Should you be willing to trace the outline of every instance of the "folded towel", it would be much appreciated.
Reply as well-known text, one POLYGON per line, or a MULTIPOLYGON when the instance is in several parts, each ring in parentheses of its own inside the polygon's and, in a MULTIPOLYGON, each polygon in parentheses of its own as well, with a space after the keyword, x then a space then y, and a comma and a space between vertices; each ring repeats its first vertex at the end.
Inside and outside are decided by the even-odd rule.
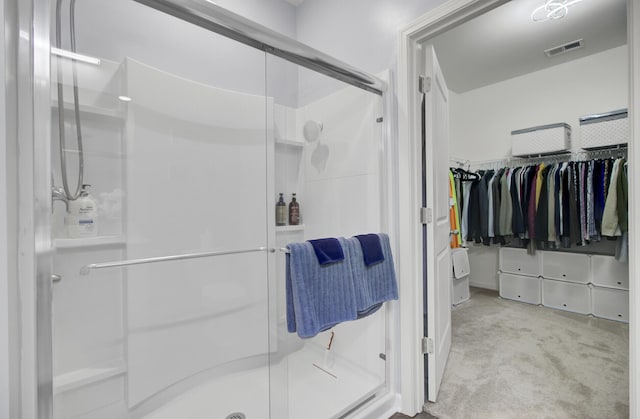
MULTIPOLYGON (((353 276, 351 267, 350 258, 343 256, 344 261, 321 265, 317 258, 312 243, 292 243, 287 246, 290 252, 287 256, 286 286, 287 308, 287 327, 289 332, 296 332, 302 338, 313 337, 318 333, 344 321, 357 319, 356 299, 353 276)), ((346 247, 346 242, 344 238, 338 239, 341 249, 346 247)))
POLYGON ((362 249, 360 242, 357 238, 351 238, 346 240, 346 253, 351 262, 355 284, 356 296, 356 303, 358 314, 358 318, 364 317, 373 313, 378 310, 384 301, 394 300, 398 299, 397 282, 391 250, 389 238, 386 234, 378 234, 384 258, 383 262, 368 266, 365 263, 362 249))
POLYGON ((354 237, 360 242, 364 258, 364 262, 366 266, 368 266, 384 261, 384 257, 380 240, 379 236, 376 234, 368 234, 364 235, 358 235, 354 237))
POLYGON ((345 259, 342 246, 337 238, 325 238, 323 239, 309 240, 317 257, 319 264, 323 265, 342 261, 345 259))

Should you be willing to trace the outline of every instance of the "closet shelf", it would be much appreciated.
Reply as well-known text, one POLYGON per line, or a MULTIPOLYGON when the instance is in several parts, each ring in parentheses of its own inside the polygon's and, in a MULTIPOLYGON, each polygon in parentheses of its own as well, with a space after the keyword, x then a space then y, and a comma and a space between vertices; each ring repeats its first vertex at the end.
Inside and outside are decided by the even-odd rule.
POLYGON ((276 138, 275 143, 279 145, 290 146, 294 147, 303 148, 305 144, 301 141, 285 139, 277 139, 276 138))
POLYGON ((53 388, 54 394, 57 394, 80 388, 84 386, 106 380, 119 375, 123 375, 126 371, 126 367, 123 361, 119 361, 102 367, 83 368, 59 375, 55 376, 53 380, 53 388))
POLYGON ((120 246, 126 244, 126 240, 125 236, 119 235, 111 235, 107 236, 102 236, 83 238, 62 238, 54 239, 53 244, 56 249, 74 249, 90 247, 113 246, 117 245, 120 246))
POLYGON ((303 231, 305 227, 304 228, 304 224, 300 224, 302 225, 294 225, 280 226, 276 226, 276 233, 283 232, 303 231))

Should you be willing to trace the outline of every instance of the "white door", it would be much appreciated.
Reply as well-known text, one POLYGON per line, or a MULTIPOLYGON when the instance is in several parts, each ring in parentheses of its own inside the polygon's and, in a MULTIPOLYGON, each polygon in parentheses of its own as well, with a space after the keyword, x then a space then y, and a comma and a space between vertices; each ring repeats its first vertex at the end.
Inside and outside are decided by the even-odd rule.
POLYGON ((448 90, 432 45, 427 45, 424 49, 426 62, 423 92, 423 151, 423 206, 431 212, 424 229, 424 241, 425 315, 425 335, 427 339, 427 353, 425 357, 425 381, 426 399, 435 403, 443 376, 451 345, 451 305, 450 284, 451 278, 449 204, 449 173, 448 169, 449 153, 449 113, 448 90))

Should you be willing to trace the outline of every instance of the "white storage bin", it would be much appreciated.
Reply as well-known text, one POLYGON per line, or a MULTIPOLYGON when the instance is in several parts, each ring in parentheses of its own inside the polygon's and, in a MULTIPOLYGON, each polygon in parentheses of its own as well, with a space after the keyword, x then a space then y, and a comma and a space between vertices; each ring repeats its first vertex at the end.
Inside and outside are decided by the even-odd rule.
POLYGON ((542 268, 542 276, 547 279, 555 279, 583 284, 588 284, 590 281, 589 270, 590 266, 589 255, 554 252, 546 252, 541 252, 542 268))
POLYGON ((592 286, 592 312, 594 316, 617 321, 629 322, 629 291, 592 286))
POLYGON ((542 283, 542 304, 547 307, 568 311, 581 314, 591 314, 591 290, 588 285, 552 280, 543 278, 542 283))
POLYGON ((566 151, 571 149, 571 127, 565 123, 552 124, 513 131, 511 132, 512 156, 528 156, 555 153, 566 151))
POLYGON ((454 278, 459 279, 469 275, 470 271, 470 267, 467 248, 457 248, 451 250, 452 265, 453 273, 454 278))
POLYGON ((452 279, 452 305, 455 306, 469 300, 470 296, 469 285, 469 276, 457 279, 455 278, 452 279))
POLYGON ((593 255, 591 258, 591 270, 592 276, 591 281, 594 285, 598 286, 629 290, 629 265, 625 262, 620 262, 611 256, 607 256, 593 255))
POLYGON ((541 273, 540 270, 539 251, 534 255, 528 255, 526 249, 521 249, 501 248, 499 252, 499 261, 500 271, 507 273, 511 273, 521 275, 534 276, 538 277, 541 273))
POLYGON ((628 143, 629 135, 629 123, 627 115, 627 109, 623 109, 607 113, 585 116, 580 118, 580 123, 582 142, 581 147, 584 149, 590 149, 615 146, 628 143))
POLYGON ((541 304, 541 281, 539 277, 531 277, 499 272, 499 293, 501 297, 508 299, 534 304, 541 304))

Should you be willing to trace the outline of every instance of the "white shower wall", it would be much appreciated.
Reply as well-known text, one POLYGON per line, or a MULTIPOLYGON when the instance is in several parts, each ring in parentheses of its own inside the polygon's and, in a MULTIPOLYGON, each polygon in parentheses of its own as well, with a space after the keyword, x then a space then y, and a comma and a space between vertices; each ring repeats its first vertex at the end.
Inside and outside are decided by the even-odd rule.
MULTIPOLYGON (((131 259, 198 252, 257 249, 267 244, 266 213, 266 163, 265 143, 267 128, 264 96, 248 95, 215 88, 177 77, 129 59, 126 63, 127 94, 134 99, 128 106, 126 138, 126 184, 127 195, 125 229, 127 237, 126 258, 131 259)), ((267 251, 136 266, 126 270, 128 401, 130 407, 182 380, 211 368, 231 362, 268 353, 268 279, 267 251)))
MULTIPOLYGON (((304 227, 275 234, 276 247, 311 238, 350 235, 381 231, 381 203, 382 125, 375 121, 382 113, 380 97, 349 87, 304 108, 268 106, 265 120, 265 98, 211 88, 158 71, 129 59, 125 68, 106 61, 102 77, 80 77, 99 87, 82 86, 83 125, 87 138, 87 178, 92 180, 100 212, 99 239, 64 239, 62 202, 55 205, 56 270, 65 279, 54 287, 56 418, 125 418, 132 407, 137 415, 146 415, 185 392, 208 385, 229 389, 224 380, 250 380, 262 390, 272 385, 272 411, 295 416, 312 399, 303 399, 320 388, 328 399, 317 418, 340 412, 385 385, 386 320, 384 309, 367 318, 337 326, 332 355, 339 377, 339 383, 311 365, 321 361, 328 334, 304 341, 285 331, 283 254, 274 254, 280 267, 270 283, 276 290, 278 316, 268 311, 266 296, 267 254, 259 253, 238 259, 190 261, 91 272, 90 276, 79 276, 79 267, 91 263, 196 251, 256 247, 267 240, 265 224, 272 224, 272 203, 264 195, 281 189, 299 193, 304 227), (319 120, 325 128, 317 144, 303 143, 301 126, 309 119, 319 120), (274 177, 265 177, 264 138, 282 164, 273 165, 274 177), (202 218, 222 221, 220 231, 200 227, 202 218), (285 358, 268 370, 266 366, 268 352, 285 358), (134 99, 128 106, 112 98, 123 91, 134 99), (238 143, 241 130, 253 140, 238 143), (212 142, 217 143, 218 153, 210 153, 212 142), (269 219, 264 218, 265 201, 269 207, 269 219), (261 217, 251 216, 254 209, 261 209, 261 217), (250 374, 233 374, 248 369, 255 370, 250 374), (264 189, 270 180, 279 186, 264 189), (219 352, 221 340, 228 348, 219 352)), ((201 402, 199 414, 210 413, 212 399, 201 402)), ((246 407, 266 414, 266 403, 246 407)))
MULTIPOLYGON (((76 10, 77 40, 78 52, 119 62, 126 56, 191 80, 240 92, 259 95, 265 95, 265 77, 256 78, 254 70, 265 66, 264 56, 259 56, 252 48, 241 46, 236 42, 130 0, 84 0, 77 3, 76 10)), ((295 8, 283 0, 223 0, 215 2, 220 6, 246 17, 285 35, 296 38, 295 8)), ((293 107, 297 106, 297 72, 290 72, 283 61, 271 69, 268 76, 270 85, 276 87, 282 103, 293 107)), ((67 28, 66 21, 62 26, 67 28)))

